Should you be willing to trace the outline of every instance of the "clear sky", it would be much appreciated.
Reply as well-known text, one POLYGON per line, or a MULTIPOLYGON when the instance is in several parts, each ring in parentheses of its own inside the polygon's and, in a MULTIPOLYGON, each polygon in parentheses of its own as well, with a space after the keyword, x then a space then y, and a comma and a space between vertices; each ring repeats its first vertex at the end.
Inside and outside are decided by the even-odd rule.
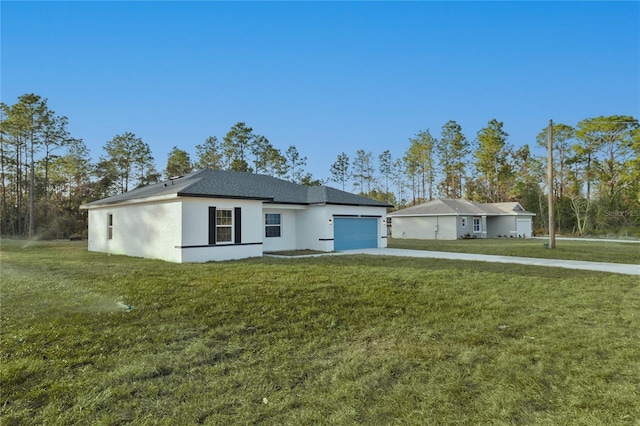
POLYGON ((117 134, 133 132, 151 146, 158 170, 165 168, 167 155, 174 145, 195 155, 195 146, 214 134, 221 140, 235 122, 245 122, 283 152, 292 144, 308 159, 306 170, 319 179, 330 178, 329 167, 343 150, 353 160, 357 148, 373 152, 374 158, 387 148, 395 158, 402 156, 409 146, 408 138, 427 128, 438 139, 444 122, 456 120, 469 140, 493 117, 503 122, 512 145, 532 144, 548 120, 573 125, 585 118, 614 114, 640 116, 640 2, 74 2, 1 2, 1 100, 12 105, 21 94, 34 93, 49 99, 49 108, 69 118, 71 135, 84 140, 96 160, 103 153, 102 146, 117 134))

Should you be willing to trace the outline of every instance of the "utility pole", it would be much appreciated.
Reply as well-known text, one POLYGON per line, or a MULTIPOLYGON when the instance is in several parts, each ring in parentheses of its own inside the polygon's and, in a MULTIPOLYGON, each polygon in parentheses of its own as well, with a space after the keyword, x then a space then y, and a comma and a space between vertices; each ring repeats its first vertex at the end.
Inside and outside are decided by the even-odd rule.
POLYGON ((553 122, 550 118, 548 129, 548 173, 547 171, 548 179, 548 210, 549 232, 549 237, 548 248, 553 250, 556 246, 555 241, 555 232, 554 209, 553 182, 553 155, 552 151, 553 145, 553 122))

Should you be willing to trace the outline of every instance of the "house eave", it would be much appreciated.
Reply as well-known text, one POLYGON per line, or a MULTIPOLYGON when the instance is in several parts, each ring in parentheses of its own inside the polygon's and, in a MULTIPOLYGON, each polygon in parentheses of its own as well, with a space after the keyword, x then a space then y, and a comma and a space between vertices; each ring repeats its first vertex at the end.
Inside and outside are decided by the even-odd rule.
POLYGON ((145 203, 150 203, 177 199, 177 194, 175 193, 160 196, 136 198, 127 200, 107 202, 94 201, 94 202, 83 204, 79 207, 82 210, 89 210, 95 208, 101 208, 114 206, 129 205, 145 203))
POLYGON ((319 204, 334 205, 347 206, 366 207, 385 208, 389 208, 394 207, 391 205, 386 205, 380 204, 382 205, 376 205, 360 203, 349 203, 331 202, 327 202, 325 203, 316 203, 319 204))
POLYGON ((493 213, 483 212, 475 213, 468 212, 464 213, 434 213, 412 214, 395 214, 391 213, 387 216, 392 217, 434 217, 453 216, 457 217, 462 216, 488 217, 511 216, 521 216, 532 217, 537 215, 535 213, 527 212, 515 212, 493 213))

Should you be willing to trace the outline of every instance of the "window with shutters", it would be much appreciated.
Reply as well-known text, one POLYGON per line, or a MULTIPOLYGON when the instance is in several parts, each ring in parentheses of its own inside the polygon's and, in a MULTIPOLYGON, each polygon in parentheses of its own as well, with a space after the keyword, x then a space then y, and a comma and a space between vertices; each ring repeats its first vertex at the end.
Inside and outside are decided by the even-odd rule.
POLYGON ((216 209, 216 242, 232 242, 233 232, 233 211, 230 209, 216 209))

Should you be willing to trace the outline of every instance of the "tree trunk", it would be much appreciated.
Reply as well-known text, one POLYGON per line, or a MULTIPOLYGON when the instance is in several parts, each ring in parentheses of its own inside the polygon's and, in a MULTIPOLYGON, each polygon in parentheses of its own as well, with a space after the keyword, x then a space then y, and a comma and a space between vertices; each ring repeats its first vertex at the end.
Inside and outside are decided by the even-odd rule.
POLYGON ((31 143, 30 156, 30 170, 29 193, 29 221, 28 238, 32 239, 34 235, 35 221, 35 172, 34 149, 34 142, 32 139, 31 143))

